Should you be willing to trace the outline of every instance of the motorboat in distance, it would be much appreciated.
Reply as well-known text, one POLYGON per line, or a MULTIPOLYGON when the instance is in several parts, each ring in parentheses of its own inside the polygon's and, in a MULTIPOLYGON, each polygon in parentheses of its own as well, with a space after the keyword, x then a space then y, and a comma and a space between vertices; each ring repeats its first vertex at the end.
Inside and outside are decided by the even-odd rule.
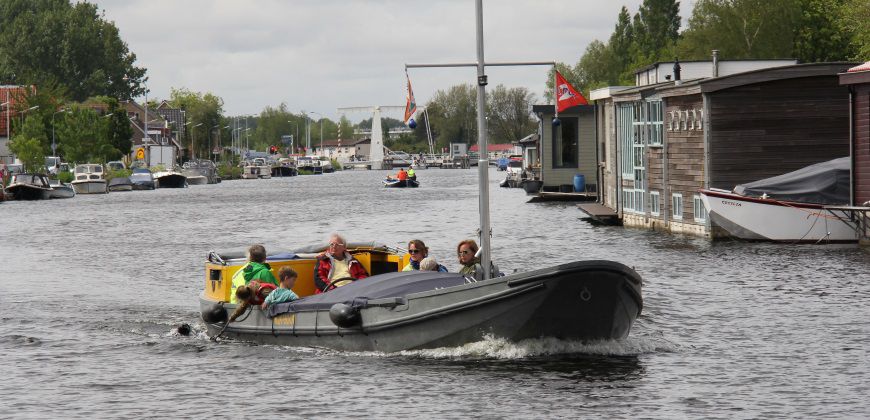
POLYGON ((129 178, 132 184, 132 190, 154 190, 156 187, 155 180, 153 174, 149 169, 145 168, 135 168, 129 178))
POLYGON ((59 198, 70 198, 75 197, 76 193, 73 187, 69 184, 64 183, 58 180, 49 180, 49 185, 51 186, 52 190, 50 194, 50 198, 54 199, 59 198))
POLYGON ((101 164, 81 164, 75 166, 73 174, 74 178, 71 183, 77 194, 81 194, 108 193, 107 182, 104 177, 105 172, 101 164))
POLYGON ((108 186, 108 190, 112 192, 128 191, 132 191, 133 187, 133 184, 129 177, 116 177, 109 180, 108 186))
POLYGON ((6 186, 6 194, 11 196, 16 200, 39 200, 51 198, 52 189, 46 176, 42 174, 28 173, 19 173, 12 176, 9 185, 6 186))
POLYGON ((420 185, 418 181, 413 179, 401 180, 396 179, 392 178, 388 178, 383 180, 384 187, 389 188, 416 188, 420 185))
POLYGON ((187 178, 179 172, 173 171, 161 171, 153 174, 155 181, 156 188, 188 188, 187 178))

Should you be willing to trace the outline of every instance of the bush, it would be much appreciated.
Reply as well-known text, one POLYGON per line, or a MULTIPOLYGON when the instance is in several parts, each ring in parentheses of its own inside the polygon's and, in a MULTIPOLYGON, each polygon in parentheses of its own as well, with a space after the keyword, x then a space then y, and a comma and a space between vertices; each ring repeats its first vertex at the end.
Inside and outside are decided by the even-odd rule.
POLYGON ((64 183, 68 183, 74 180, 74 176, 72 172, 66 171, 64 172, 60 172, 57 174, 57 178, 60 182, 64 183))
POLYGON ((132 169, 127 169, 113 170, 109 169, 105 174, 105 179, 110 180, 114 178, 120 178, 129 177, 132 173, 132 169))
POLYGON ((241 178, 242 168, 236 166, 232 166, 228 164, 222 164, 217 167, 217 171, 222 180, 237 179, 241 178))

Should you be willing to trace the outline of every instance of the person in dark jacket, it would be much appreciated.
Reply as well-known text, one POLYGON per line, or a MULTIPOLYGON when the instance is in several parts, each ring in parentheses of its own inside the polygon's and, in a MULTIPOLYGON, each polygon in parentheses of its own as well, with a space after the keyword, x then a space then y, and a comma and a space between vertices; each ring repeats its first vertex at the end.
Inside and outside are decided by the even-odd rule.
POLYGON ((319 294, 350 283, 350 282, 368 277, 369 275, 364 266, 357 260, 347 252, 346 241, 340 234, 332 234, 330 237, 329 248, 322 254, 318 258, 314 273, 314 281, 316 288, 315 293, 319 294))

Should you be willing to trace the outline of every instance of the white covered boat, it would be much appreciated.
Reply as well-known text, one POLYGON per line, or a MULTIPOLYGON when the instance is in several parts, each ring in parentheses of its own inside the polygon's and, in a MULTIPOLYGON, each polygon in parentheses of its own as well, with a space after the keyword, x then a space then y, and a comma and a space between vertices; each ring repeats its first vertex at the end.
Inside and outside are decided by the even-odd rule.
POLYGON ((723 228, 731 235, 741 239, 792 242, 856 242, 858 238, 857 230, 848 213, 840 209, 849 204, 849 158, 842 158, 824 162, 782 175, 737 186, 733 191, 713 189, 699 191, 713 223, 723 228))
POLYGON ((107 182, 105 178, 105 172, 101 164, 79 164, 74 169, 74 178, 71 183, 76 193, 81 194, 108 193, 107 182))

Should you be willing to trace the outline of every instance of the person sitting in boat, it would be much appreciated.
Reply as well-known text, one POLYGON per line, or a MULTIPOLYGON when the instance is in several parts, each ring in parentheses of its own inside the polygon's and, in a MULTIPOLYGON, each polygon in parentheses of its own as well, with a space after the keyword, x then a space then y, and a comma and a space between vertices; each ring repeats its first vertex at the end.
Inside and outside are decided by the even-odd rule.
POLYGON ((239 286, 245 285, 254 280, 264 283, 269 283, 277 287, 279 283, 272 272, 269 264, 265 262, 267 254, 263 245, 255 244, 250 247, 248 251, 248 263, 236 272, 232 278, 231 293, 231 303, 238 303, 235 292, 239 286))
POLYGON ((346 251, 346 240, 340 234, 333 234, 330 238, 329 247, 325 252, 318 257, 318 261, 315 267, 314 276, 314 281, 316 288, 315 293, 319 294, 347 284, 353 281, 365 278, 369 276, 364 266, 346 251))
POLYGON ((299 297, 292 289, 298 277, 296 271, 289 267, 285 266, 280 268, 278 273, 278 277, 280 280, 280 286, 268 295, 263 302, 261 306, 263 310, 274 304, 298 300, 299 297))
POLYGON ((402 168, 400 168, 397 174, 396 180, 397 179, 400 181, 407 181, 408 177, 408 173, 402 168))
POLYGON ((412 167, 408 169, 407 173, 408 179, 416 181, 416 173, 414 169, 412 167))
MULTIPOLYGON (((408 242, 408 252, 410 255, 409 263, 404 267, 402 271, 407 271, 422 270, 421 265, 422 261, 428 257, 428 252, 429 250, 424 243, 424 242, 418 239, 415 239, 408 242)), ((448 270, 442 266, 444 273, 448 270)), ((440 268, 434 271, 441 271, 440 268)))
MULTIPOLYGON (((480 262, 480 258, 476 256, 479 248, 475 241, 468 239, 460 242, 457 247, 457 254, 461 268, 459 273, 479 281, 483 279, 484 271, 480 262)), ((499 272, 497 266, 490 260, 490 273, 491 277, 499 276, 499 272)))
POLYGON ((234 296, 238 302, 241 302, 229 319, 227 323, 233 322, 247 310, 251 306, 257 306, 262 305, 265 301, 277 287, 271 283, 261 282, 254 280, 247 284, 239 286, 235 291, 234 296))

